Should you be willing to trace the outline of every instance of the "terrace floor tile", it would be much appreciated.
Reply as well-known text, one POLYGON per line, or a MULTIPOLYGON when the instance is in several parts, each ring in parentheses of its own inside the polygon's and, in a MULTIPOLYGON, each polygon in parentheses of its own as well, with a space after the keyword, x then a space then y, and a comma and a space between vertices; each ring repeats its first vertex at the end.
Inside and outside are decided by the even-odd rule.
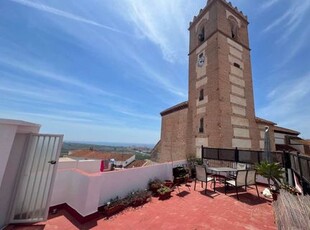
MULTIPOLYGON (((176 188, 170 199, 162 201, 155 197, 149 203, 137 208, 129 208, 122 212, 108 219, 103 216, 97 218, 84 224, 79 223, 68 213, 64 210, 60 210, 55 214, 50 214, 47 221, 36 225, 26 226, 11 225, 6 229, 31 230, 36 230, 43 229, 47 230, 68 229, 107 229, 111 230, 115 229, 120 230, 124 229, 128 230, 151 229, 180 229, 184 230, 201 229, 232 230, 236 229, 240 230, 245 229, 262 229, 266 230, 277 229, 275 223, 273 209, 271 201, 263 197, 258 198, 254 187, 246 192, 240 188, 239 196, 240 200, 237 199, 234 189, 229 189, 227 195, 224 194, 224 188, 220 186, 216 188, 216 192, 213 192, 208 186, 207 195, 204 194, 204 189, 198 184, 195 192, 193 188, 194 184, 192 182, 190 191, 184 185, 180 187, 180 192, 176 188)), ((260 192, 265 188, 259 185, 260 192)))

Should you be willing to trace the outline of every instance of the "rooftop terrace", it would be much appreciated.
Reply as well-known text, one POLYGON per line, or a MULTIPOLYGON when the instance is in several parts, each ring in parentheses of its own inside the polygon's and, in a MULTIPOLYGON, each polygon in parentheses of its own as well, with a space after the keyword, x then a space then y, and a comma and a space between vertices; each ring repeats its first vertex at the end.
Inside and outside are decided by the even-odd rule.
MULTIPOLYGON (((29 230, 44 229, 120 229, 218 229, 276 229, 271 201, 261 197, 257 197, 255 189, 249 189, 245 193, 240 192, 240 200, 237 200, 234 189, 230 190, 226 196, 224 193, 224 187, 217 188, 215 192, 211 191, 208 184, 207 196, 204 191, 198 184, 195 192, 193 189, 194 184, 192 183, 189 191, 184 185, 180 187, 180 192, 176 188, 170 199, 162 201, 155 197, 149 203, 137 208, 130 208, 108 219, 101 214, 94 219, 84 224, 80 224, 74 217, 64 210, 60 210, 55 214, 50 214, 46 222, 30 226, 24 225, 20 226, 16 225, 7 226, 6 230, 15 229, 25 229, 29 230)), ((259 187, 260 192, 265 188, 259 187)))

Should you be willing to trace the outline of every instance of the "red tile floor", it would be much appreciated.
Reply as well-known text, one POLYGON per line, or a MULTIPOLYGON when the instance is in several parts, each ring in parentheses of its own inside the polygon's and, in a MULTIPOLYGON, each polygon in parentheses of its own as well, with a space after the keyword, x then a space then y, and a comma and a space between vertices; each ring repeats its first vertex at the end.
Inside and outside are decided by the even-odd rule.
MULTIPOLYGON (((39 230, 44 229, 48 230, 65 229, 71 230, 76 229, 106 229, 111 230, 115 229, 120 230, 124 229, 128 230, 132 229, 136 230, 143 229, 187 229, 191 230, 196 229, 214 229, 218 230, 223 229, 227 230, 242 229, 252 230, 257 229, 276 229, 271 201, 264 198, 258 198, 254 187, 243 193, 241 188, 238 201, 234 189, 230 189, 225 196, 223 187, 218 187, 214 193, 208 186, 207 195, 204 194, 204 190, 198 184, 195 192, 193 188, 194 184, 193 182, 189 191, 184 185, 180 187, 180 192, 176 188, 170 199, 162 201, 157 198, 152 198, 151 202, 135 209, 130 208, 108 219, 104 218, 103 216, 81 225, 76 220, 63 210, 59 210, 56 214, 51 214, 46 222, 30 226, 9 226, 7 229, 39 230)), ((265 188, 260 186, 259 190, 260 192, 265 188)))

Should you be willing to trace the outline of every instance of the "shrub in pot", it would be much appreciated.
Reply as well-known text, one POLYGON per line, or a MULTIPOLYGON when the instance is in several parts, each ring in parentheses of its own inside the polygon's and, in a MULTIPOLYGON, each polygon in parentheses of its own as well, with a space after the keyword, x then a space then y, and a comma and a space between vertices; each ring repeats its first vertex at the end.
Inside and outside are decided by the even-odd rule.
POLYGON ((107 216, 109 217, 124 210, 127 206, 128 208, 129 203, 127 198, 121 199, 120 200, 117 196, 115 199, 111 199, 107 204, 98 208, 98 211, 103 213, 107 216))
POLYGON ((160 200, 164 200, 169 198, 171 197, 171 193, 172 191, 169 187, 165 186, 163 186, 157 190, 158 194, 159 194, 159 198, 160 200))
POLYGON ((144 204, 150 200, 151 196, 151 192, 146 190, 141 190, 139 191, 133 192, 129 197, 130 205, 133 207, 137 207, 144 204))
POLYGON ((149 190, 152 191, 153 195, 157 195, 157 191, 160 187, 161 189, 162 184, 163 184, 161 180, 155 178, 154 180, 149 181, 148 186, 149 186, 149 190))

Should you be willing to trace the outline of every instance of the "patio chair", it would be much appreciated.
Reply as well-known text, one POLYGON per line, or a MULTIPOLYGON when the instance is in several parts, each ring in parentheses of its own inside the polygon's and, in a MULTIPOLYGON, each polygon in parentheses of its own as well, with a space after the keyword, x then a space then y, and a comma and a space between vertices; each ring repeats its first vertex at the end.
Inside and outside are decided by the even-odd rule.
POLYGON ((259 197, 259 194, 256 181, 256 171, 254 170, 248 170, 247 172, 246 183, 246 187, 249 187, 249 185, 255 185, 258 197, 259 197))
MULTIPOLYGON (((236 165, 236 169, 239 170, 245 170, 247 169, 247 165, 245 163, 241 163, 237 162, 236 165)), ((236 177, 236 172, 230 172, 227 177, 230 179, 235 179, 236 177)))
POLYGON ((246 180, 247 174, 247 170, 240 170, 236 172, 236 178, 234 179, 225 181, 225 193, 226 195, 227 185, 234 186, 236 190, 237 198, 239 201, 238 188, 241 187, 246 186, 246 180))
MULTIPOLYGON (((195 165, 196 176, 195 179, 194 190, 196 190, 196 185, 197 181, 200 181, 201 183, 201 187, 203 187, 203 182, 207 183, 206 184, 205 193, 206 195, 207 186, 208 182, 213 182, 214 186, 213 190, 215 191, 215 178, 210 176, 208 176, 206 167, 201 165, 195 165)), ((211 189, 211 184, 210 187, 211 189)))

